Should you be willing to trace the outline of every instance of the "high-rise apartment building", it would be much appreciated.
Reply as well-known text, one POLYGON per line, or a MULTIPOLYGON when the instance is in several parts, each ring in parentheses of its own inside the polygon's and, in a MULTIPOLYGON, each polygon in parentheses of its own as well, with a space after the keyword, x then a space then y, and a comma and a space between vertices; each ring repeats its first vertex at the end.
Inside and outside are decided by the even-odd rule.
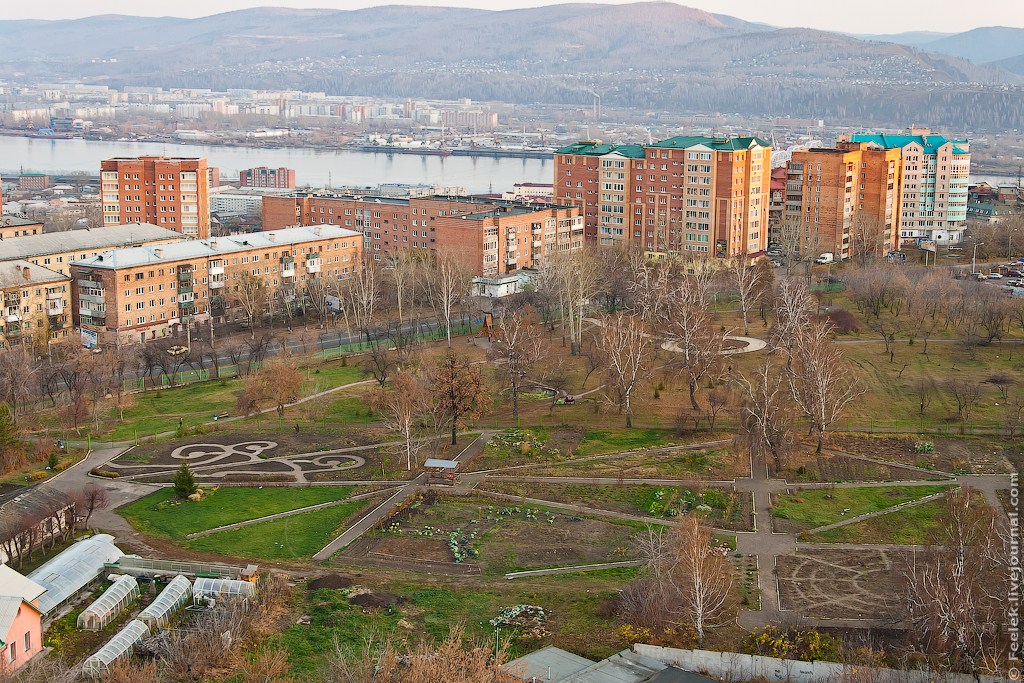
POLYGON ((707 254, 724 257, 763 252, 767 242, 771 147, 757 137, 715 138, 700 136, 679 136, 645 146, 631 145, 616 146, 585 142, 559 149, 555 155, 555 199, 584 207, 588 239, 602 245, 630 244, 651 254, 707 254))
POLYGON ((0 350, 24 343, 42 353, 49 343, 68 338, 71 330, 71 318, 69 308, 71 294, 70 277, 22 260, 0 262, 0 293, 3 305, 3 320, 0 324, 0 350))
POLYGON ((283 167, 273 169, 264 166, 241 170, 239 179, 240 187, 251 188, 295 189, 296 185, 296 173, 294 169, 283 167))
POLYGON ((902 167, 900 149, 884 149, 865 143, 839 142, 836 148, 816 148, 794 151, 787 172, 785 210, 780 232, 793 231, 799 234, 801 251, 813 257, 826 252, 834 253, 836 259, 846 259, 859 250, 880 255, 887 249, 898 249, 902 167))
POLYGON ((900 236, 904 241, 929 240, 942 244, 960 242, 966 225, 970 166, 970 147, 968 139, 949 139, 925 129, 912 129, 906 134, 857 134, 850 137, 853 142, 862 142, 881 149, 899 150, 901 155, 903 184, 899 225, 900 236))
POLYGON ((267 196, 263 198, 263 224, 265 230, 295 225, 335 225, 362 232, 363 250, 368 257, 380 262, 411 249, 429 253, 441 249, 462 255, 473 272, 482 276, 495 276, 537 267, 555 252, 582 250, 584 241, 583 211, 577 207, 457 196, 396 197, 359 195, 329 192, 307 193, 300 192, 287 196, 267 196))
POLYGON ((135 158, 117 158, 101 161, 101 186, 104 226, 132 223, 149 223, 176 231, 192 238, 204 239, 209 236, 210 224, 209 197, 209 172, 205 158, 172 158, 157 156, 144 156, 135 158))

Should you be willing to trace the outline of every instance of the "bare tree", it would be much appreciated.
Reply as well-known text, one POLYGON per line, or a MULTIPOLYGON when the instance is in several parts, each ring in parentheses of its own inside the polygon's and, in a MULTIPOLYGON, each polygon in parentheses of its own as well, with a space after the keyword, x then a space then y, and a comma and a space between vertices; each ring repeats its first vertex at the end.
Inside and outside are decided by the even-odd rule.
POLYGON ((914 384, 914 391, 919 401, 919 415, 923 415, 925 411, 931 403, 937 391, 937 387, 933 378, 920 378, 914 384))
POLYGON ((368 259, 346 279, 341 284, 339 299, 346 321, 351 321, 359 332, 369 342, 371 328, 381 295, 380 286, 380 273, 374 261, 368 259))
POLYGON ((680 518, 670 531, 649 529, 638 538, 639 550, 643 559, 645 572, 644 586, 654 604, 648 605, 649 617, 691 627, 697 632, 698 647, 702 646, 708 629, 725 624, 731 611, 730 596, 733 581, 731 566, 722 548, 715 547, 712 529, 693 513, 680 518))
POLYGON ((743 336, 749 336, 748 314, 755 302, 764 277, 764 269, 752 263, 745 255, 731 260, 728 267, 729 275, 738 297, 743 321, 743 336))
POLYGON ((390 281, 393 286, 399 321, 399 333, 405 335, 405 316, 406 306, 410 305, 415 292, 415 288, 421 265, 420 259, 411 252, 405 251, 399 256, 391 260, 388 273, 390 281))
POLYGON ((467 296, 472 275, 461 255, 451 251, 441 250, 436 253, 434 261, 427 270, 423 281, 426 288, 428 299, 445 328, 448 346, 451 347, 452 339, 452 324, 458 307, 467 296))
POLYGON ((676 352, 672 362, 681 366, 686 374, 692 411, 698 412, 701 408, 695 395, 701 382, 714 376, 720 366, 723 337, 720 331, 714 329, 714 322, 705 300, 698 289, 685 283, 674 292, 674 297, 669 309, 667 337, 673 346, 672 350, 676 352))
POLYGON ((563 343, 567 331, 571 354, 577 354, 582 344, 583 320, 598 280, 597 261, 585 252, 558 252, 548 261, 545 267, 554 271, 557 284, 557 294, 562 315, 563 343))
POLYGON ((426 440, 418 438, 419 432, 418 426, 423 416, 429 412, 431 404, 431 397, 422 379, 408 370, 399 370, 392 378, 390 387, 380 387, 370 395, 370 403, 386 428, 396 433, 401 439, 401 447, 406 459, 408 471, 418 464, 417 454, 427 444, 426 440))
POLYGON ((607 365, 608 395, 625 415, 625 424, 627 428, 632 427, 633 405, 633 394, 636 389, 650 374, 653 356, 652 341, 648 338, 646 325, 637 317, 620 312, 604 318, 596 336, 596 344, 600 349, 607 365))
POLYGON ((92 515, 97 510, 105 509, 108 503, 108 499, 106 490, 94 482, 90 482, 84 486, 79 495, 80 499, 77 506, 79 510, 85 513, 82 522, 82 527, 87 529, 92 515))
POLYGON ((1006 617, 1004 601, 1007 594, 1008 560, 1006 549, 993 511, 974 490, 965 488, 950 492, 937 526, 930 535, 925 549, 911 554, 904 572, 912 635, 924 652, 941 658, 951 670, 968 672, 977 679, 984 670, 996 671, 999 660, 998 636, 1006 617))
POLYGON ((944 382, 944 386, 957 404, 957 417, 960 422, 960 433, 964 434, 971 418, 972 411, 980 399, 982 387, 980 382, 971 379, 961 378, 953 378, 944 382))
POLYGON ((863 267, 873 260, 883 257, 888 249, 889 243, 889 230, 885 222, 866 212, 862 211, 857 213, 849 233, 851 255, 856 263, 863 267))
POLYGON ((398 349, 392 346, 392 340, 387 336, 380 334, 373 334, 374 338, 369 341, 368 350, 364 364, 364 368, 370 372, 381 388, 383 387, 394 369, 398 368, 398 349))
POLYGON ((667 317, 667 308, 671 299, 670 293, 673 288, 673 277, 671 263, 668 259, 651 259, 642 251, 638 249, 629 253, 628 265, 630 277, 628 283, 629 291, 632 302, 632 308, 647 324, 653 324, 667 317))
POLYGON ((773 348, 786 351, 788 365, 792 363, 793 349, 798 335, 810 322, 815 312, 816 306, 804 282, 790 278, 779 281, 775 301, 775 321, 770 338, 773 348))
POLYGON ((497 320, 496 329, 499 338, 491 347, 490 356, 498 361, 499 365, 497 371, 503 378, 512 398, 512 418, 519 425, 519 397, 531 371, 538 372, 548 353, 547 343, 539 322, 539 318, 531 305, 518 309, 504 311, 497 320))
POLYGON ((244 271, 238 284, 233 287, 237 305, 240 306, 250 330, 250 337, 255 339, 255 330, 270 299, 270 291, 264 280, 253 275, 248 271, 244 271))
POLYGON ((785 370, 776 367, 771 355, 766 355, 763 363, 755 367, 749 374, 738 374, 735 380, 744 398, 741 416, 741 423, 753 456, 771 457, 775 473, 783 468, 785 458, 794 442, 790 393, 785 370))
POLYGON ((817 453, 822 451, 826 431, 839 417, 844 409, 862 393, 856 381, 851 375, 842 353, 831 340, 831 326, 825 323, 814 323, 797 335, 792 365, 788 373, 793 399, 810 420, 812 429, 817 433, 817 453))

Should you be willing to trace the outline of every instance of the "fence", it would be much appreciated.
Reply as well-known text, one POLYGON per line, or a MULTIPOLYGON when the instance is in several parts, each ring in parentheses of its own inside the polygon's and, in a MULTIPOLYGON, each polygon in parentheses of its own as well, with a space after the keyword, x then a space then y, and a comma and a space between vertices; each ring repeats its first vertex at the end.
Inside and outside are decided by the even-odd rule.
POLYGON ((687 671, 700 672, 725 680, 763 680, 798 683, 841 683, 845 681, 869 681, 876 683, 1003 683, 1005 677, 985 676, 975 677, 967 674, 876 668, 820 661, 808 662, 737 653, 669 648, 644 644, 637 644, 632 647, 636 653, 687 671))

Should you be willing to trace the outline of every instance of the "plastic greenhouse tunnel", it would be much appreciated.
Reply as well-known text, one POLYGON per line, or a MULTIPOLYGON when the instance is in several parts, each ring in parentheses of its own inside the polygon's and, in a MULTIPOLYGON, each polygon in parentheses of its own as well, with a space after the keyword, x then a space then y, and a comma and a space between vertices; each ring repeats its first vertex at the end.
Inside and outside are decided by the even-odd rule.
POLYGON ((167 624, 171 616, 191 597, 191 582, 185 577, 179 574, 170 582, 151 604, 146 607, 137 617, 151 629, 161 628, 167 624))
POLYGON ((139 642, 149 634, 149 628, 142 622, 138 620, 132 620, 96 653, 84 661, 82 671, 85 676, 97 677, 107 673, 111 664, 120 658, 130 655, 135 644, 139 642))
POLYGON ((124 610, 140 593, 139 586, 134 576, 120 575, 113 583, 100 597, 81 612, 77 621, 78 628, 86 630, 100 630, 104 628, 124 610))
POLYGON ((250 581, 201 577, 196 579, 193 585, 193 599, 212 597, 252 597, 256 591, 256 585, 250 581))

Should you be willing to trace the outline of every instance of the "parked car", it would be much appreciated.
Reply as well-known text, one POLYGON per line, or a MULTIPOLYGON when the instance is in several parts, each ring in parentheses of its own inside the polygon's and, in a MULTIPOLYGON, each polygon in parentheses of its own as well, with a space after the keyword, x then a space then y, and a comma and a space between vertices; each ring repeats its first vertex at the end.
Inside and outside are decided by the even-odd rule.
POLYGON ((1007 276, 1014 277, 1024 277, 1024 273, 1019 270, 1013 269, 1009 269, 1006 273, 1007 276))
POLYGON ((975 280, 982 281, 986 280, 988 278, 987 277, 984 273, 978 272, 972 274, 972 276, 975 280))
POLYGON ((999 279, 1002 279, 1003 276, 997 272, 992 272, 987 275, 988 280, 989 279, 995 280, 999 279))
POLYGON ((781 267, 783 265, 781 261, 772 259, 770 263, 772 267, 777 268, 781 267))
POLYGON ((783 255, 781 249, 773 248, 769 248, 766 253, 768 257, 780 257, 783 255))
POLYGON ((820 255, 815 261, 816 264, 829 264, 834 262, 835 260, 834 254, 830 252, 827 252, 820 255))

